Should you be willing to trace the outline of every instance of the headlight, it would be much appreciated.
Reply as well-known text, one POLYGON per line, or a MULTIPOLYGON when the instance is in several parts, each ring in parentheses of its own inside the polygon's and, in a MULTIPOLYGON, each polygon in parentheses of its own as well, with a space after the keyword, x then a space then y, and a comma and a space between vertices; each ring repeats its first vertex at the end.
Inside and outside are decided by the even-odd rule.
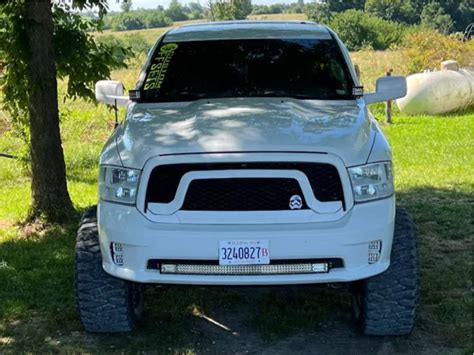
POLYGON ((355 202, 363 202, 391 196, 394 191, 393 178, 391 162, 383 162, 379 163, 371 164, 349 168, 348 170, 352 184, 355 202))
POLYGON ((106 201, 123 203, 133 205, 136 201, 136 195, 140 174, 139 170, 103 166, 100 167, 99 180, 99 194, 101 199, 106 201))

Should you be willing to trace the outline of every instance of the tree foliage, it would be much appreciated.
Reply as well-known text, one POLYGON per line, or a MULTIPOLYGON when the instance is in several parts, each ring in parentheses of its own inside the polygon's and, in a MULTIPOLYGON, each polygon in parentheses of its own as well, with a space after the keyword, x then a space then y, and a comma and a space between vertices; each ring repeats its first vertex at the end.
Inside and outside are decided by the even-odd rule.
POLYGON ((457 2, 457 4, 453 7, 445 8, 445 10, 452 18, 454 22, 454 30, 461 31, 465 29, 470 23, 474 22, 474 0, 462 0, 457 2))
POLYGON ((174 21, 183 21, 188 19, 188 17, 185 12, 185 8, 180 4, 178 0, 171 0, 171 1, 168 7, 165 11, 165 15, 174 21))
MULTIPOLYGON (((109 77, 112 69, 127 67, 125 61, 118 58, 125 58, 131 54, 129 50, 123 47, 110 44, 97 42, 90 32, 99 30, 100 23, 89 19, 71 11, 72 7, 63 6, 53 3, 54 41, 57 74, 60 79, 67 79, 68 83, 66 97, 71 98, 81 97, 94 100, 94 85, 96 81, 109 77), (113 55, 118 52, 123 56, 113 55)), ((0 78, 0 88, 4 94, 2 103, 9 113, 12 120, 21 119, 27 121, 23 111, 27 107, 28 91, 28 78, 26 74, 26 56, 28 48, 25 36, 25 28, 28 24, 24 21, 24 1, 13 1, 0 4, 0 61, 6 63, 3 74, 0 78)), ((73 4, 75 8, 84 8, 90 4, 83 0, 73 4)), ((96 3, 105 4, 101 0, 96 3)))
POLYGON ((347 1, 335 0, 324 0, 323 3, 327 4, 329 8, 330 11, 335 12, 342 12, 350 9, 363 10, 365 4, 365 0, 351 0, 347 1))
POLYGON ((408 0, 367 0, 365 4, 365 10, 369 13, 376 15, 386 20, 401 22, 405 23, 412 24, 416 22, 418 17, 414 7, 415 5, 412 1, 408 0))
POLYGON ((147 9, 131 10, 127 12, 117 12, 109 14, 104 17, 104 29, 111 29, 115 31, 123 31, 150 28, 154 28, 167 27, 172 25, 174 21, 194 20, 204 18, 205 16, 203 7, 198 2, 193 2, 183 5, 176 0, 172 0, 167 10, 160 6, 155 9, 147 9))
POLYGON ((132 0, 125 0, 121 3, 120 7, 123 12, 129 12, 131 10, 132 6, 132 0))
POLYGON ((59 133, 57 86, 56 76, 67 80, 67 89, 64 97, 93 99, 94 95, 93 87, 97 80, 109 77, 111 69, 125 67, 124 61, 112 53, 119 51, 125 54, 127 49, 96 42, 91 32, 100 28, 100 23, 81 16, 73 9, 89 9, 94 6, 98 7, 100 16, 106 13, 106 2, 102 0, 75 0, 68 3, 19 0, 0 2, 0 59, 2 70, 0 74, 0 88, 2 92, 2 107, 9 115, 13 126, 18 129, 20 137, 25 139, 30 148, 31 155, 32 193, 33 201, 30 216, 35 217, 43 215, 53 221, 62 221, 64 216, 70 216, 72 207, 67 190, 64 169, 64 160, 59 133), (37 44, 36 39, 41 39, 41 46, 37 44))
POLYGON ((126 34, 122 36, 110 35, 105 35, 97 37, 97 42, 108 46, 111 48, 126 48, 126 52, 122 51, 116 51, 112 54, 117 57, 116 60, 120 62, 125 62, 134 67, 140 67, 151 47, 143 35, 135 33, 133 34, 126 34))
MULTIPOLYGON (((349 1, 331 0, 323 0, 310 5, 306 5, 306 12, 310 12, 322 4, 326 5, 331 13, 335 14, 350 10, 364 10, 370 14, 377 16, 383 19, 406 24, 418 24, 422 23, 431 28, 436 28, 442 32, 463 31, 469 23, 474 22, 474 4, 473 0, 353 0, 349 1)), ((317 19, 320 12, 316 11, 311 17, 317 19)))
POLYGON ((205 10, 200 4, 199 2, 191 2, 186 5, 184 9, 188 19, 190 20, 194 20, 204 18, 204 14, 205 10))
POLYGON ((420 17, 421 19, 421 24, 425 27, 439 31, 441 33, 446 34, 450 33, 452 29, 454 24, 451 16, 447 14, 438 2, 433 2, 428 4, 424 7, 420 17))
POLYGON ((169 26, 173 24, 173 20, 166 16, 164 11, 160 10, 136 10, 134 11, 117 13, 112 16, 107 16, 104 20, 104 29, 111 29, 115 31, 122 31, 135 30, 147 28, 156 28, 169 26))
POLYGON ((327 24, 337 32, 350 50, 357 50, 367 47, 375 49, 386 49, 393 45, 401 44, 405 35, 424 27, 444 34, 448 34, 454 31, 463 31, 467 24, 474 20, 474 7, 471 0, 440 0, 436 1, 422 0, 371 0, 346 2, 342 4, 328 0, 317 3, 307 4, 305 12, 310 19, 319 23, 327 24), (355 10, 363 3, 365 11, 355 10), (340 10, 348 7, 354 7, 344 11, 340 10))
POLYGON ((220 21, 229 20, 238 20, 245 19, 252 11, 252 7, 251 0, 218 0, 210 4, 211 16, 213 20, 222 20, 220 21))
POLYGON ((341 39, 350 50, 358 50, 369 47, 374 49, 381 50, 388 48, 392 45, 400 43, 405 31, 403 26, 395 22, 384 20, 374 15, 371 15, 359 10, 348 10, 341 13, 335 14, 330 22, 330 27, 337 32, 341 39))
POLYGON ((323 3, 312 3, 305 6, 305 13, 309 19, 310 19, 318 23, 325 24, 329 24, 333 16, 333 14, 330 10, 329 6, 327 4, 323 3))

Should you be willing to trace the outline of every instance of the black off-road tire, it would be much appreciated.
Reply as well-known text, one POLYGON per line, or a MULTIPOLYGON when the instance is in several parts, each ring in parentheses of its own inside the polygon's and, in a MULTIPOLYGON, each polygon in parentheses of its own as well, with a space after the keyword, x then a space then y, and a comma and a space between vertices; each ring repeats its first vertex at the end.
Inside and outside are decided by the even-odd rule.
POLYGON ((419 262, 419 256, 415 225, 405 209, 397 208, 396 213, 395 228, 391 256, 391 262, 388 270, 381 274, 354 284, 354 293, 353 304, 354 316, 358 330, 367 335, 390 336, 408 335, 412 332, 415 323, 420 291, 419 262))
POLYGON ((131 331, 143 314, 143 285, 138 284, 113 277, 104 271, 102 265, 102 258, 99 243, 97 224, 97 208, 93 207, 85 212, 82 218, 78 232, 75 257, 75 279, 74 283, 76 304, 80 319, 85 329, 90 332, 124 332, 131 331))

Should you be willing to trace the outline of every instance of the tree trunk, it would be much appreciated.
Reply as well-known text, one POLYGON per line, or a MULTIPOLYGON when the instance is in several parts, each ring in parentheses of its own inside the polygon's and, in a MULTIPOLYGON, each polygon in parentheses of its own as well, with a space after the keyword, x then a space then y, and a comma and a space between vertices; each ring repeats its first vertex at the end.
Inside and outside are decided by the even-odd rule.
POLYGON ((65 165, 60 135, 56 71, 53 38, 53 24, 51 2, 42 0, 30 0, 25 2, 26 35, 28 43, 28 58, 27 67, 29 82, 29 89, 28 104, 30 125, 31 147, 32 197, 32 206, 30 217, 44 216, 50 222, 60 222, 70 218, 74 211, 67 189, 65 165))

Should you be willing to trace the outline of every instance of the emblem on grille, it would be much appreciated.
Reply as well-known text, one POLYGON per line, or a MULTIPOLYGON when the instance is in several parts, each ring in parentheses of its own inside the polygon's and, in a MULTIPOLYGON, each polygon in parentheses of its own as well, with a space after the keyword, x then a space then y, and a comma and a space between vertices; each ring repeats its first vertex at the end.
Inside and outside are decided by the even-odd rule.
POLYGON ((293 195, 290 199, 289 204, 290 209, 294 210, 297 209, 301 209, 303 204, 303 202, 301 196, 297 195, 293 195))

